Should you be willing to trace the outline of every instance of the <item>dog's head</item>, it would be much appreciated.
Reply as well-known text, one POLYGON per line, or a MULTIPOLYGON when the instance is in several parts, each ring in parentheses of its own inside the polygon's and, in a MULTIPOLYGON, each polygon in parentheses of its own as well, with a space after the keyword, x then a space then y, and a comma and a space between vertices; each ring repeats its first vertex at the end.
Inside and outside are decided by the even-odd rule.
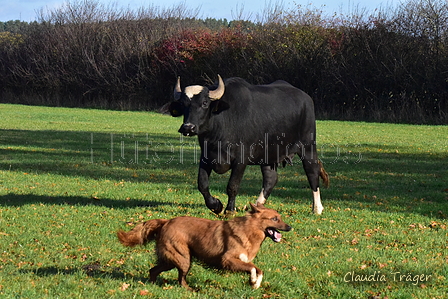
POLYGON ((270 238, 275 242, 280 242, 282 235, 279 231, 289 231, 293 228, 281 220, 280 214, 276 211, 272 209, 266 208, 261 204, 253 205, 255 204, 250 203, 252 210, 250 213, 253 217, 257 218, 262 227, 260 228, 264 230, 266 237, 270 238))

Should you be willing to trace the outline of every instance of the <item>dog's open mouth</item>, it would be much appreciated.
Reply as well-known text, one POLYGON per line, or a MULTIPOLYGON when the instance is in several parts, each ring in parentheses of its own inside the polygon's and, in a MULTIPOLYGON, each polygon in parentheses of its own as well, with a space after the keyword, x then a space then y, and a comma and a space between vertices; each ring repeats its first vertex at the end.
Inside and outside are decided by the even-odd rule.
POLYGON ((270 238, 275 242, 280 242, 282 237, 282 234, 280 232, 273 228, 267 228, 265 232, 266 236, 270 238))

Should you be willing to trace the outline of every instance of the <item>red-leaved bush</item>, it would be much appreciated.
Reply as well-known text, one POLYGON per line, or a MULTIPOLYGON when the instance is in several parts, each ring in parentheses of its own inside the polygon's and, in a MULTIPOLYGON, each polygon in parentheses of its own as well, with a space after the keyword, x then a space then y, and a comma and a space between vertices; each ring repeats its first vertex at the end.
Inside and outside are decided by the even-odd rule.
POLYGON ((171 100, 172 89, 178 76, 182 76, 182 84, 212 84, 219 73, 223 78, 239 76, 254 84, 265 84, 278 80, 285 80, 305 91, 313 97, 317 116, 321 118, 446 124, 448 120, 448 6, 444 0, 408 0, 395 11, 385 12, 380 10, 370 15, 361 15, 325 17, 319 10, 308 10, 301 7, 286 11, 273 11, 273 17, 261 22, 198 19, 182 6, 162 12, 155 9, 142 10, 137 14, 130 12, 118 12, 102 7, 98 1, 71 2, 43 17, 40 22, 0 24, 0 59, 0 101, 31 104, 129 109, 157 109, 171 100))

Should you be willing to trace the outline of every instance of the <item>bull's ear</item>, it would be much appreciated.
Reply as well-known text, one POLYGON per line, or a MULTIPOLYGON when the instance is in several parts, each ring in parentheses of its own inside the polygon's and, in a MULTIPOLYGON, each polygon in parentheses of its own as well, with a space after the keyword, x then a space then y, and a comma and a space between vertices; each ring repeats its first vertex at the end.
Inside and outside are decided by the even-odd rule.
POLYGON ((171 103, 169 107, 170 114, 174 117, 178 117, 183 115, 184 111, 184 105, 177 101, 175 101, 171 103))
POLYGON ((221 100, 218 100, 211 102, 211 106, 212 110, 213 113, 218 114, 221 112, 226 110, 230 108, 229 104, 226 102, 221 100))

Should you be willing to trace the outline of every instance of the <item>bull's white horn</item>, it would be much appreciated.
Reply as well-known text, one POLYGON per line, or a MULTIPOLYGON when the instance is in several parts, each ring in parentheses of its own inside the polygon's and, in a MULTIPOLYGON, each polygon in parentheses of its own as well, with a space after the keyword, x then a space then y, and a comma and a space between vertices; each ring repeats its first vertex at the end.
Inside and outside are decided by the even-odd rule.
POLYGON ((218 81, 219 83, 217 89, 213 90, 209 92, 209 97, 212 101, 217 100, 218 100, 223 96, 225 89, 225 85, 220 75, 218 75, 218 81))
POLYGON ((174 89, 174 96, 175 100, 179 100, 181 95, 180 77, 181 76, 178 76, 177 84, 176 85, 174 89))

